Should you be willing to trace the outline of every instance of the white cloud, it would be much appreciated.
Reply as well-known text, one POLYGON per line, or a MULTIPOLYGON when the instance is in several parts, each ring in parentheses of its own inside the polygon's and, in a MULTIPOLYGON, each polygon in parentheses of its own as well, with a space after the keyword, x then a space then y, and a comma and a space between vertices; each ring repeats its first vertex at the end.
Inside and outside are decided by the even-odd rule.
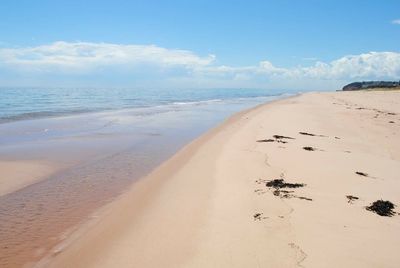
POLYGON ((400 76, 400 53, 392 52, 370 52, 365 54, 346 56, 328 63, 317 62, 314 66, 300 69, 300 73, 310 77, 328 79, 361 79, 385 78, 398 79, 400 76))
POLYGON ((400 19, 396 19, 392 21, 392 24, 396 24, 400 25, 400 19))
POLYGON ((73 43, 63 42, 56 42, 51 44, 34 47, 20 48, 0 48, 0 60, 5 64, 20 68, 38 70, 55 70, 86 71, 90 71, 91 69, 106 66, 121 65, 136 66, 142 64, 152 64, 165 67, 172 66, 177 66, 192 67, 206 65, 210 64, 214 59, 213 55, 202 57, 196 55, 190 51, 164 48, 153 45, 124 45, 104 43, 99 43, 77 42, 73 43))
POLYGON ((200 70, 204 73, 217 73, 220 75, 227 74, 234 75, 243 74, 257 76, 265 76, 271 78, 295 79, 309 78, 327 80, 340 80, 363 79, 399 79, 400 75, 400 53, 392 52, 371 52, 358 55, 351 55, 343 57, 328 63, 318 61, 313 65, 306 67, 301 66, 290 68, 282 68, 274 66, 270 61, 261 61, 258 66, 236 67, 223 66, 213 67, 203 66, 200 70))
POLYGON ((135 83, 143 77, 148 77, 148 83, 154 83, 162 81, 170 81, 186 83, 187 85, 228 86, 234 85, 260 87, 274 83, 278 86, 291 83, 296 86, 301 82, 308 81, 309 85, 318 81, 344 81, 376 79, 400 79, 400 52, 371 52, 358 55, 350 55, 328 62, 316 61, 313 65, 285 68, 276 66, 267 60, 260 61, 258 64, 238 67, 217 64, 214 55, 200 56, 190 50, 168 49, 153 45, 125 45, 105 43, 73 42, 56 42, 51 44, 33 47, 11 48, 0 48, 0 70, 13 71, 23 75, 25 73, 43 75, 42 77, 51 76, 70 75, 65 79, 70 79, 72 75, 89 76, 96 72, 102 75, 97 77, 108 77, 110 81, 117 77, 122 81, 124 77, 128 80, 135 78, 135 83), (156 69, 161 69, 163 73, 157 73, 156 69))

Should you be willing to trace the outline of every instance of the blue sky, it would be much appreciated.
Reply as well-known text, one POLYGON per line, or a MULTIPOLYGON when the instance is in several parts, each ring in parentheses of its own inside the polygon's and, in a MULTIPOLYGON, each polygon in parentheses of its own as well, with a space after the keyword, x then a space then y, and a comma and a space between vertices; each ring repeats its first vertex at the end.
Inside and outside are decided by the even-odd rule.
POLYGON ((60 1, 10 1, 2 0, 0 6, 0 85, 91 86, 161 87, 255 87, 262 88, 291 87, 333 89, 349 81, 375 79, 400 79, 400 1, 360 1, 207 1, 60 1))

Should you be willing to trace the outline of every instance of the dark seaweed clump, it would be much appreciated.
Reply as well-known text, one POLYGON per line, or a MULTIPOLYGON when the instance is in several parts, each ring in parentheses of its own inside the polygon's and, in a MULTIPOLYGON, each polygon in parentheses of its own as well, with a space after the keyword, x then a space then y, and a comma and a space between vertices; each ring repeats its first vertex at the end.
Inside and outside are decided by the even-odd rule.
POLYGON ((361 176, 368 177, 368 174, 363 172, 358 171, 354 173, 356 173, 356 174, 361 176))
POLYGON ((305 150, 310 151, 315 151, 316 149, 312 147, 308 146, 302 148, 305 150))
POLYGON ((298 188, 306 186, 304 185, 306 184, 298 183, 288 183, 286 182, 282 179, 275 179, 266 183, 266 186, 269 187, 273 187, 277 189, 286 188, 298 188))
POLYGON ((381 216, 387 216, 389 217, 394 215, 395 213, 393 210, 395 206, 392 202, 388 201, 378 200, 374 202, 369 206, 365 208, 368 210, 374 212, 381 216))

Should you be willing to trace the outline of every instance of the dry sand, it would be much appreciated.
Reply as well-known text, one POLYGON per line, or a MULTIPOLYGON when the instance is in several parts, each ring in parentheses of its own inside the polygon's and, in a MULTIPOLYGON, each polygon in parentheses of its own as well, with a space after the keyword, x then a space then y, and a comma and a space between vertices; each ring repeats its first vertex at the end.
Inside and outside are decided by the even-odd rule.
POLYGON ((56 267, 400 267, 400 216, 382 217, 364 208, 372 202, 382 198, 400 206, 400 92, 386 92, 358 92, 312 93, 274 102, 236 115, 222 125, 191 143, 148 176, 133 185, 132 189, 106 208, 89 228, 83 228, 57 249, 51 257, 38 265, 56 267), (274 189, 266 187, 265 182, 280 178, 291 183, 305 183, 304 187, 289 189, 293 192, 274 195, 274 189), (272 139, 273 134, 288 136, 294 139, 281 139, 288 142, 256 142, 261 139, 272 139), (349 203, 346 195, 356 195, 359 199, 349 203), (307 132, 323 136, 302 135, 298 132, 307 132), (304 151, 305 146, 315 147, 315 151, 304 151), (368 173, 367 177, 356 175, 356 171, 368 173))

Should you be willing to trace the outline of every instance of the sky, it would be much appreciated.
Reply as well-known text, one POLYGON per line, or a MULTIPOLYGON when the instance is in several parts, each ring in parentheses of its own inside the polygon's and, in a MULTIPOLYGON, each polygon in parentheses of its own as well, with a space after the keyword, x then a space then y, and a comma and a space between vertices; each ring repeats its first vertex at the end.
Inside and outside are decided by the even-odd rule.
POLYGON ((355 1, 330 0, 230 1, 216 0, 123 1, 27 0, 1 0, 0 8, 0 86, 43 86, 165 88, 242 88, 334 90, 351 81, 378 80, 400 80, 400 0, 361 0, 355 1))

